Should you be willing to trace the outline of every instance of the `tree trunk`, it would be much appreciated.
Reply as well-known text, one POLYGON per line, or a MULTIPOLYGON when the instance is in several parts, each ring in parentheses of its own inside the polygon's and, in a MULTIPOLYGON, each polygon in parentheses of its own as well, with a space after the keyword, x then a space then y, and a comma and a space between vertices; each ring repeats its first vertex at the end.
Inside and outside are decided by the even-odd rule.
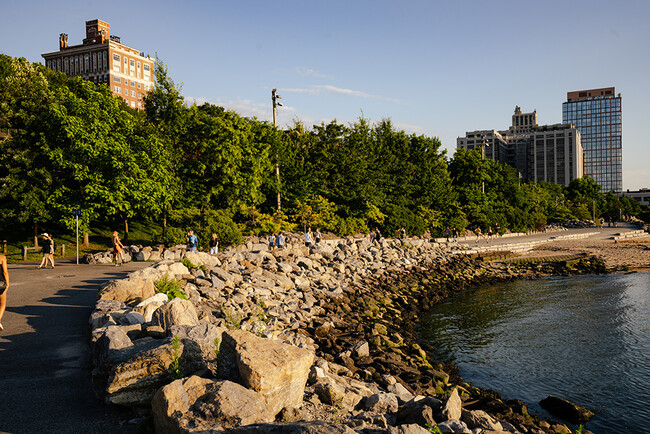
POLYGON ((38 247, 38 227, 37 222, 34 222, 34 247, 38 247))
POLYGON ((124 241, 127 242, 128 242, 128 220, 126 217, 124 220, 125 232, 124 241))
POLYGON ((163 212, 163 216, 162 235, 163 240, 164 238, 166 233, 167 225, 167 217, 166 208, 163 212))
POLYGON ((83 247, 88 247, 89 245, 89 233, 85 232, 83 236, 83 247))

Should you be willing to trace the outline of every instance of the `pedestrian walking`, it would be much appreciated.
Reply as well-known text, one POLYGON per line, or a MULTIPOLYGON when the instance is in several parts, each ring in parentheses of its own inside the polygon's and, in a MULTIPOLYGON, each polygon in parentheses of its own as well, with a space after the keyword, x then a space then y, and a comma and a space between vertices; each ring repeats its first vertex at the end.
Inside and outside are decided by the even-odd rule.
POLYGON ((51 263, 51 268, 54 268, 54 261, 53 257, 54 251, 54 241, 48 233, 42 233, 43 240, 41 245, 42 249, 42 260, 38 268, 40 269, 45 268, 49 268, 47 263, 51 263))
POLYGON ((285 237, 282 232, 279 232, 276 237, 275 243, 277 248, 280 249, 284 249, 285 243, 285 237))
POLYGON ((9 276, 6 256, 0 254, 0 313, 0 331, 5 330, 1 322, 6 308, 6 304, 7 292, 10 284, 9 280, 9 276))
POLYGON ((446 237, 446 242, 449 243, 449 240, 451 235, 451 231, 449 227, 450 226, 447 226, 444 232, 444 236, 446 237))
POLYGON ((320 228, 317 228, 315 233, 314 235, 315 239, 315 243, 318 244, 320 243, 321 239, 321 235, 320 228))
POLYGON ((306 231, 304 236, 305 242, 305 246, 309 247, 310 246, 312 245, 313 239, 311 229, 310 227, 307 232, 306 231))
POLYGON ((376 227, 374 231, 375 233, 375 239, 378 243, 381 240, 382 236, 382 235, 379 229, 376 227))
POLYGON ((404 227, 402 227, 399 231, 400 237, 401 239, 405 239, 406 237, 406 231, 404 227))
POLYGON ((125 261, 124 262, 123 251, 124 247, 120 239, 118 231, 113 231, 112 237, 111 241, 113 246, 113 256, 114 266, 118 266, 122 265, 125 261))
POLYGON ((210 255, 216 255, 218 252, 218 246, 219 242, 216 233, 212 233, 211 236, 209 243, 209 251, 210 255))
POLYGON ((196 235, 195 236, 192 230, 189 230, 186 236, 186 241, 187 251, 194 253, 198 252, 197 251, 198 245, 198 239, 196 235))
POLYGON ((475 232, 477 236, 476 240, 476 244, 478 244, 481 236, 482 234, 481 228, 479 227, 477 227, 475 232))
POLYGON ((273 233, 271 233, 268 238, 268 242, 269 250, 274 250, 275 245, 276 235, 273 233))

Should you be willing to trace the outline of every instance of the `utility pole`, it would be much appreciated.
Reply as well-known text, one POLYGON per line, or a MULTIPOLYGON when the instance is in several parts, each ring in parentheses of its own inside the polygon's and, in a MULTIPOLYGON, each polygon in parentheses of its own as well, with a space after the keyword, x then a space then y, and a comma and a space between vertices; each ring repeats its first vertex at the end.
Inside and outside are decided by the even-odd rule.
MULTIPOLYGON (((277 210, 281 212, 281 205, 280 182, 279 159, 278 151, 276 147, 276 165, 275 169, 276 173, 277 191, 277 210)), ((277 95, 277 89, 272 89, 272 96, 273 118, 273 124, 277 129, 277 106, 283 106, 283 104, 276 100, 281 99, 281 95, 277 95)))

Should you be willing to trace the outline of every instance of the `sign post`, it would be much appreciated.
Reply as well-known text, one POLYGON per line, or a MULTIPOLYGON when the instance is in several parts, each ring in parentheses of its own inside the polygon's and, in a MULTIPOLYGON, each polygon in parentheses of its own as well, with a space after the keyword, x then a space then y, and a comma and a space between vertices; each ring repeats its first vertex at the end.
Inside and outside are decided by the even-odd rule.
POLYGON ((73 209, 72 211, 72 215, 76 217, 76 263, 78 266, 79 262, 79 230, 78 232, 79 226, 79 218, 81 215, 81 209, 73 209))

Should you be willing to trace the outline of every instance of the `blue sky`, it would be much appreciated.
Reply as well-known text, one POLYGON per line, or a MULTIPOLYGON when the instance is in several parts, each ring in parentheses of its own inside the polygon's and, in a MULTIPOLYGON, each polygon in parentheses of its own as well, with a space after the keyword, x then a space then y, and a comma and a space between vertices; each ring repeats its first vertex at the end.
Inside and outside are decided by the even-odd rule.
POLYGON ((561 110, 567 91, 614 86, 623 96, 623 183, 625 189, 650 188, 650 148, 646 133, 650 110, 650 25, 650 1, 465 1, 363 0, 229 1, 187 0, 183 1, 1 0, 0 53, 42 62, 41 54, 58 50, 58 33, 68 33, 70 45, 77 44, 85 37, 85 21, 98 18, 106 21, 125 44, 153 55, 158 54, 186 98, 225 106, 247 116, 271 120, 271 88, 277 88, 285 106, 278 110, 279 126, 292 125, 295 119, 309 126, 334 119, 348 124, 362 116, 374 122, 389 117, 399 129, 439 138, 452 156, 457 137, 476 129, 507 129, 516 104, 525 112, 537 109, 540 124, 561 123, 561 110))

